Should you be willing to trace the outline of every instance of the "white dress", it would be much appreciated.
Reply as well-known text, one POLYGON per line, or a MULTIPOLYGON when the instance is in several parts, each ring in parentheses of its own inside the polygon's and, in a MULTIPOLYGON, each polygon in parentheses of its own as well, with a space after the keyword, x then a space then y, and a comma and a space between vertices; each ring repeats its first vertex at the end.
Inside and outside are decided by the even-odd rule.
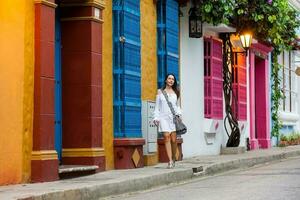
MULTIPOLYGON (((160 121, 159 122, 158 132, 172 132, 176 131, 175 125, 173 121, 173 115, 168 105, 164 95, 161 91, 159 91, 156 97, 156 101, 154 113, 154 120, 160 121)), ((167 93, 169 101, 170 101, 175 111, 175 114, 181 116, 181 110, 178 103, 177 96, 175 93, 169 94, 167 93)))

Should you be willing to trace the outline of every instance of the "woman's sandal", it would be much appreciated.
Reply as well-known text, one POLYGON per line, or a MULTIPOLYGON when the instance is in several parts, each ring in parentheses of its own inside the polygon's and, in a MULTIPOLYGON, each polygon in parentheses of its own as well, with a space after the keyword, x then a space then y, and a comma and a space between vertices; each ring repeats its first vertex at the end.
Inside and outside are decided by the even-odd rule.
POLYGON ((174 168, 175 166, 175 162, 174 161, 170 161, 168 164, 167 168, 170 169, 174 168))

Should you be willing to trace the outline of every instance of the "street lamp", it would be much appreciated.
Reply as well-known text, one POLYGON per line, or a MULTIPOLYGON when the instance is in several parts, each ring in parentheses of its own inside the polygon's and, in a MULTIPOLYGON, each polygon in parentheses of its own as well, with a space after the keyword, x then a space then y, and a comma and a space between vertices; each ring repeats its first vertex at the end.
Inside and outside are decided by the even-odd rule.
POLYGON ((252 41, 252 34, 248 33, 242 33, 244 34, 240 34, 240 40, 242 44, 242 46, 246 52, 246 56, 247 54, 247 52, 251 45, 252 41))

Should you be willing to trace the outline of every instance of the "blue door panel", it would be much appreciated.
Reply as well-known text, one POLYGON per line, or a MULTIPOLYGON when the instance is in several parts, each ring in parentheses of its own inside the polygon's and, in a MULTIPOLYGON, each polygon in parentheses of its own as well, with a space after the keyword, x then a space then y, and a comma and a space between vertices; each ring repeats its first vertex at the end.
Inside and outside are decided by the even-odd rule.
POLYGON ((176 77, 178 77, 178 56, 172 55, 167 55, 167 73, 171 73, 175 74, 176 77))
POLYGON ((161 88, 163 84, 164 78, 165 80, 165 75, 167 74, 166 71, 166 62, 165 55, 158 55, 158 87, 161 88))
POLYGON ((125 68, 126 70, 136 72, 137 72, 139 76, 141 71, 140 66, 140 59, 141 61, 140 54, 140 46, 135 44, 131 44, 126 42, 124 45, 124 62, 125 68))
POLYGON ((122 127, 122 112, 123 114, 122 108, 123 108, 122 106, 118 106, 114 105, 113 114, 114 112, 114 136, 117 137, 124 137, 124 131, 123 133, 124 127, 122 127))
POLYGON ((158 54, 160 55, 164 55, 165 53, 165 27, 160 27, 162 28, 158 28, 157 33, 158 33, 157 38, 157 42, 158 42, 157 46, 158 54))
POLYGON ((136 103, 136 102, 140 103, 141 92, 141 88, 140 83, 141 82, 140 77, 124 74, 124 79, 123 83, 124 89, 124 101, 127 102, 131 102, 136 103))
POLYGON ((125 125, 125 135, 128 137, 141 137, 141 107, 139 106, 125 106, 125 119, 124 117, 125 125), (127 133, 127 130, 130 131, 130 134, 127 133))
POLYGON ((140 41, 140 17, 139 15, 135 15, 131 13, 124 11, 124 16, 123 14, 124 20, 124 35, 126 39, 127 40, 131 40, 131 41, 139 43, 140 41))
POLYGON ((141 130, 141 86, 140 45, 140 1, 134 0, 115 0, 113 3, 114 51, 114 70, 113 74, 114 92, 114 137, 142 137, 141 130))
POLYGON ((113 97, 114 101, 113 105, 114 121, 114 136, 117 137, 124 137, 123 132, 124 128, 122 114, 123 105, 122 96, 123 98, 121 83, 122 71, 123 73, 121 58, 122 60, 123 55, 122 54, 122 47, 119 39, 121 35, 121 31, 122 17, 122 1, 120 0, 114 0, 113 3, 113 31, 114 29, 113 38, 113 66, 114 64, 113 71, 113 97))
POLYGON ((124 7, 127 8, 128 8, 129 12, 134 12, 139 14, 140 12, 140 4, 139 0, 123 0, 124 4, 124 7))

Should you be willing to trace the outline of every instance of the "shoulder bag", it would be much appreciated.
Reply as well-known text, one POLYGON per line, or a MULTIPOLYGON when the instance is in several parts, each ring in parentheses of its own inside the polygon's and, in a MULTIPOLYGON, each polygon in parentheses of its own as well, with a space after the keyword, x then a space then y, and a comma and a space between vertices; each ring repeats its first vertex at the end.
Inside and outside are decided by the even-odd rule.
POLYGON ((175 125, 176 131, 176 132, 178 135, 182 135, 186 133, 187 132, 187 128, 185 124, 184 124, 180 118, 180 117, 175 114, 175 111, 171 103, 168 98, 166 91, 162 90, 162 92, 166 100, 171 111, 173 115, 173 121, 175 125))

